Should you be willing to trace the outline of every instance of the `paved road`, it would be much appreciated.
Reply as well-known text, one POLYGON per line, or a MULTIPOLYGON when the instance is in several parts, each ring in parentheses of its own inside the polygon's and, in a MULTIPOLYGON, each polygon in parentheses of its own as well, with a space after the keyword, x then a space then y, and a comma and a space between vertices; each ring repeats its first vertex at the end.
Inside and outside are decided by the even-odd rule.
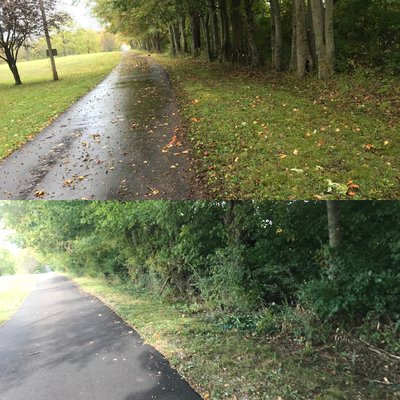
POLYGON ((181 128, 173 91, 165 72, 148 57, 140 57, 128 52, 123 55, 123 60, 119 67, 95 89, 70 108, 32 141, 0 163, 0 199, 58 199, 63 200, 86 199, 106 200, 167 199, 179 200, 193 197, 191 186, 192 177, 189 155, 183 146, 166 147, 181 128))
POLYGON ((145 400, 154 399, 177 400, 199 400, 200 398, 157 351, 145 344, 139 336, 110 310, 99 301, 91 296, 83 293, 70 281, 65 278, 50 273, 39 282, 37 288, 26 301, 14 317, 0 329, 0 400, 145 400))

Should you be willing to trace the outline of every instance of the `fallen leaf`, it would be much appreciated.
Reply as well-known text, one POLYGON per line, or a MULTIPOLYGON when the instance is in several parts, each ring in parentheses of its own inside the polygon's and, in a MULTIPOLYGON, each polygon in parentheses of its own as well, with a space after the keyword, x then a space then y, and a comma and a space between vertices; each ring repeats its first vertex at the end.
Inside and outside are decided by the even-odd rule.
POLYGON ((366 144, 363 146, 364 150, 369 151, 373 151, 375 148, 376 147, 372 144, 366 144))
POLYGON ((35 193, 35 197, 39 198, 43 198, 45 195, 46 194, 44 190, 39 190, 41 191, 36 191, 35 193))

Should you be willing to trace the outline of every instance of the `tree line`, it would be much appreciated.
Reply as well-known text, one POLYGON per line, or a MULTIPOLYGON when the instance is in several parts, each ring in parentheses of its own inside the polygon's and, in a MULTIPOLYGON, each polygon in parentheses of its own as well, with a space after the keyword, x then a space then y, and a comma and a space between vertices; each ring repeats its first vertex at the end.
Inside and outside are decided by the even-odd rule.
POLYGON ((204 54, 211 61, 219 61, 256 67, 268 63, 275 71, 294 70, 300 78, 315 70, 321 79, 330 78, 336 70, 350 68, 360 63, 378 66, 388 64, 399 73, 400 53, 397 45, 400 26, 400 4, 392 0, 192 0, 165 0, 161 2, 154 0, 94 0, 96 5, 94 10, 98 17, 109 24, 112 31, 121 32, 133 38, 133 45, 151 51, 160 52, 169 47, 172 54, 190 54, 194 57, 204 54))
POLYGON ((208 308, 228 312, 246 313, 273 306, 301 306, 309 308, 320 317, 329 320, 342 319, 353 323, 368 317, 377 319, 400 329, 400 311, 398 299, 400 295, 400 234, 398 229, 400 210, 398 202, 225 202, 197 202, 90 202, 9 202, 1 205, 1 215, 7 226, 15 230, 19 244, 41 254, 43 263, 65 271, 126 281, 143 290, 177 299, 204 303, 208 308))

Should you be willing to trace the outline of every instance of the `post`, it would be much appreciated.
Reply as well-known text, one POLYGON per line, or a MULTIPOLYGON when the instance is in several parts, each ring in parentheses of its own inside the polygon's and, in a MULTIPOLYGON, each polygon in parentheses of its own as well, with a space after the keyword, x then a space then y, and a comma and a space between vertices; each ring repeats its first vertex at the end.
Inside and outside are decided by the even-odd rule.
POLYGON ((54 58, 52 46, 48 28, 48 25, 45 10, 43 0, 39 0, 39 5, 41 12, 42 16, 43 26, 49 53, 53 74, 54 81, 58 81, 59 79, 56 67, 55 59, 54 58))

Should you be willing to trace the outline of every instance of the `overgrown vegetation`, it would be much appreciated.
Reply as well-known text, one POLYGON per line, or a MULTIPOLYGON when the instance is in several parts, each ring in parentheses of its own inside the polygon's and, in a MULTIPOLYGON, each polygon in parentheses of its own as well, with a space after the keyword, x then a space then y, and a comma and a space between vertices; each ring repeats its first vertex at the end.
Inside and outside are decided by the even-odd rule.
POLYGON ((3 158, 32 138, 55 118, 63 112, 78 99, 99 83, 120 61, 120 53, 102 53, 88 55, 65 57, 58 60, 58 66, 61 78, 60 82, 50 82, 51 70, 48 60, 41 60, 21 63, 20 72, 25 84, 19 87, 13 86, 13 81, 6 65, 0 65, 0 158, 3 158))
POLYGON ((161 298, 140 289, 131 282, 122 282, 118 277, 107 281, 101 278, 75 277, 76 282, 85 290, 98 297, 113 309, 142 335, 146 341, 160 350, 187 380, 207 399, 215 400, 226 399, 241 399, 262 400, 283 398, 288 400, 313 399, 325 400, 354 399, 377 400, 392 399, 396 392, 396 386, 384 385, 373 381, 385 378, 390 382, 397 382, 400 374, 398 361, 375 353, 363 343, 352 338, 339 329, 329 338, 330 330, 313 314, 303 309, 288 307, 273 307, 258 314, 240 316, 220 311, 211 311, 201 302, 176 301, 172 296, 161 298))
MULTIPOLYGON (((226 340, 233 340, 241 354, 254 354, 255 350, 246 353, 248 344, 265 353, 266 361, 261 363, 261 372, 275 377, 277 387, 289 374, 294 383, 282 397, 291 399, 315 398, 333 385, 339 386, 346 396, 364 393, 360 398, 390 399, 399 377, 398 363, 390 364, 399 352, 400 314, 399 303, 400 277, 398 266, 400 255, 400 234, 398 230, 399 203, 385 202, 357 202, 329 203, 339 212, 334 219, 324 202, 144 202, 122 203, 109 202, 39 203, 10 202, 2 204, 2 214, 8 226, 16 229, 20 243, 43 253, 58 269, 79 275, 97 277, 101 280, 87 281, 101 286, 95 291, 110 300, 120 313, 137 327, 166 340, 163 346, 171 346, 185 354, 186 349, 194 349, 204 363, 208 355, 213 363, 226 340), (157 297, 145 304, 158 304, 158 314, 166 302, 194 320, 167 318, 172 325, 163 326, 163 317, 157 324, 147 309, 134 306, 137 296, 151 299, 150 292, 157 297), (303 376, 298 366, 308 366, 307 374, 325 363, 325 357, 337 367, 326 366, 337 378, 325 377, 325 367, 321 370, 315 387, 306 387, 297 382, 303 376), (267 369, 268 355, 275 354, 276 368, 267 369), (379 365, 373 370, 365 366, 360 372, 358 361, 379 365), (339 232, 335 240, 328 235, 328 226, 339 232)), ((218 392, 213 398, 227 397, 242 393, 240 387, 243 382, 254 382, 254 390, 246 386, 247 395, 253 398, 267 389, 257 372, 243 372, 243 380, 234 381, 239 364, 243 371, 247 362, 255 364, 245 355, 245 365, 240 364, 223 352, 217 367, 229 370, 221 382, 232 386, 232 391, 218 392)), ((182 357, 181 369, 198 371, 189 376, 201 386, 199 366, 192 366, 192 358, 182 357)), ((204 383, 206 388, 221 387, 218 382, 204 383)))
POLYGON ((166 68, 172 79, 183 110, 183 114, 188 130, 188 140, 193 144, 198 174, 204 178, 212 198, 267 199, 325 199, 330 198, 383 199, 397 199, 399 195, 399 148, 397 139, 400 124, 399 91, 400 85, 398 80, 372 71, 358 70, 352 74, 338 76, 336 80, 322 83, 313 78, 300 82, 289 74, 257 74, 245 69, 233 68, 185 58, 173 58, 165 56, 156 56, 156 60, 166 68), (357 185, 355 190, 349 190, 350 185, 357 185))

